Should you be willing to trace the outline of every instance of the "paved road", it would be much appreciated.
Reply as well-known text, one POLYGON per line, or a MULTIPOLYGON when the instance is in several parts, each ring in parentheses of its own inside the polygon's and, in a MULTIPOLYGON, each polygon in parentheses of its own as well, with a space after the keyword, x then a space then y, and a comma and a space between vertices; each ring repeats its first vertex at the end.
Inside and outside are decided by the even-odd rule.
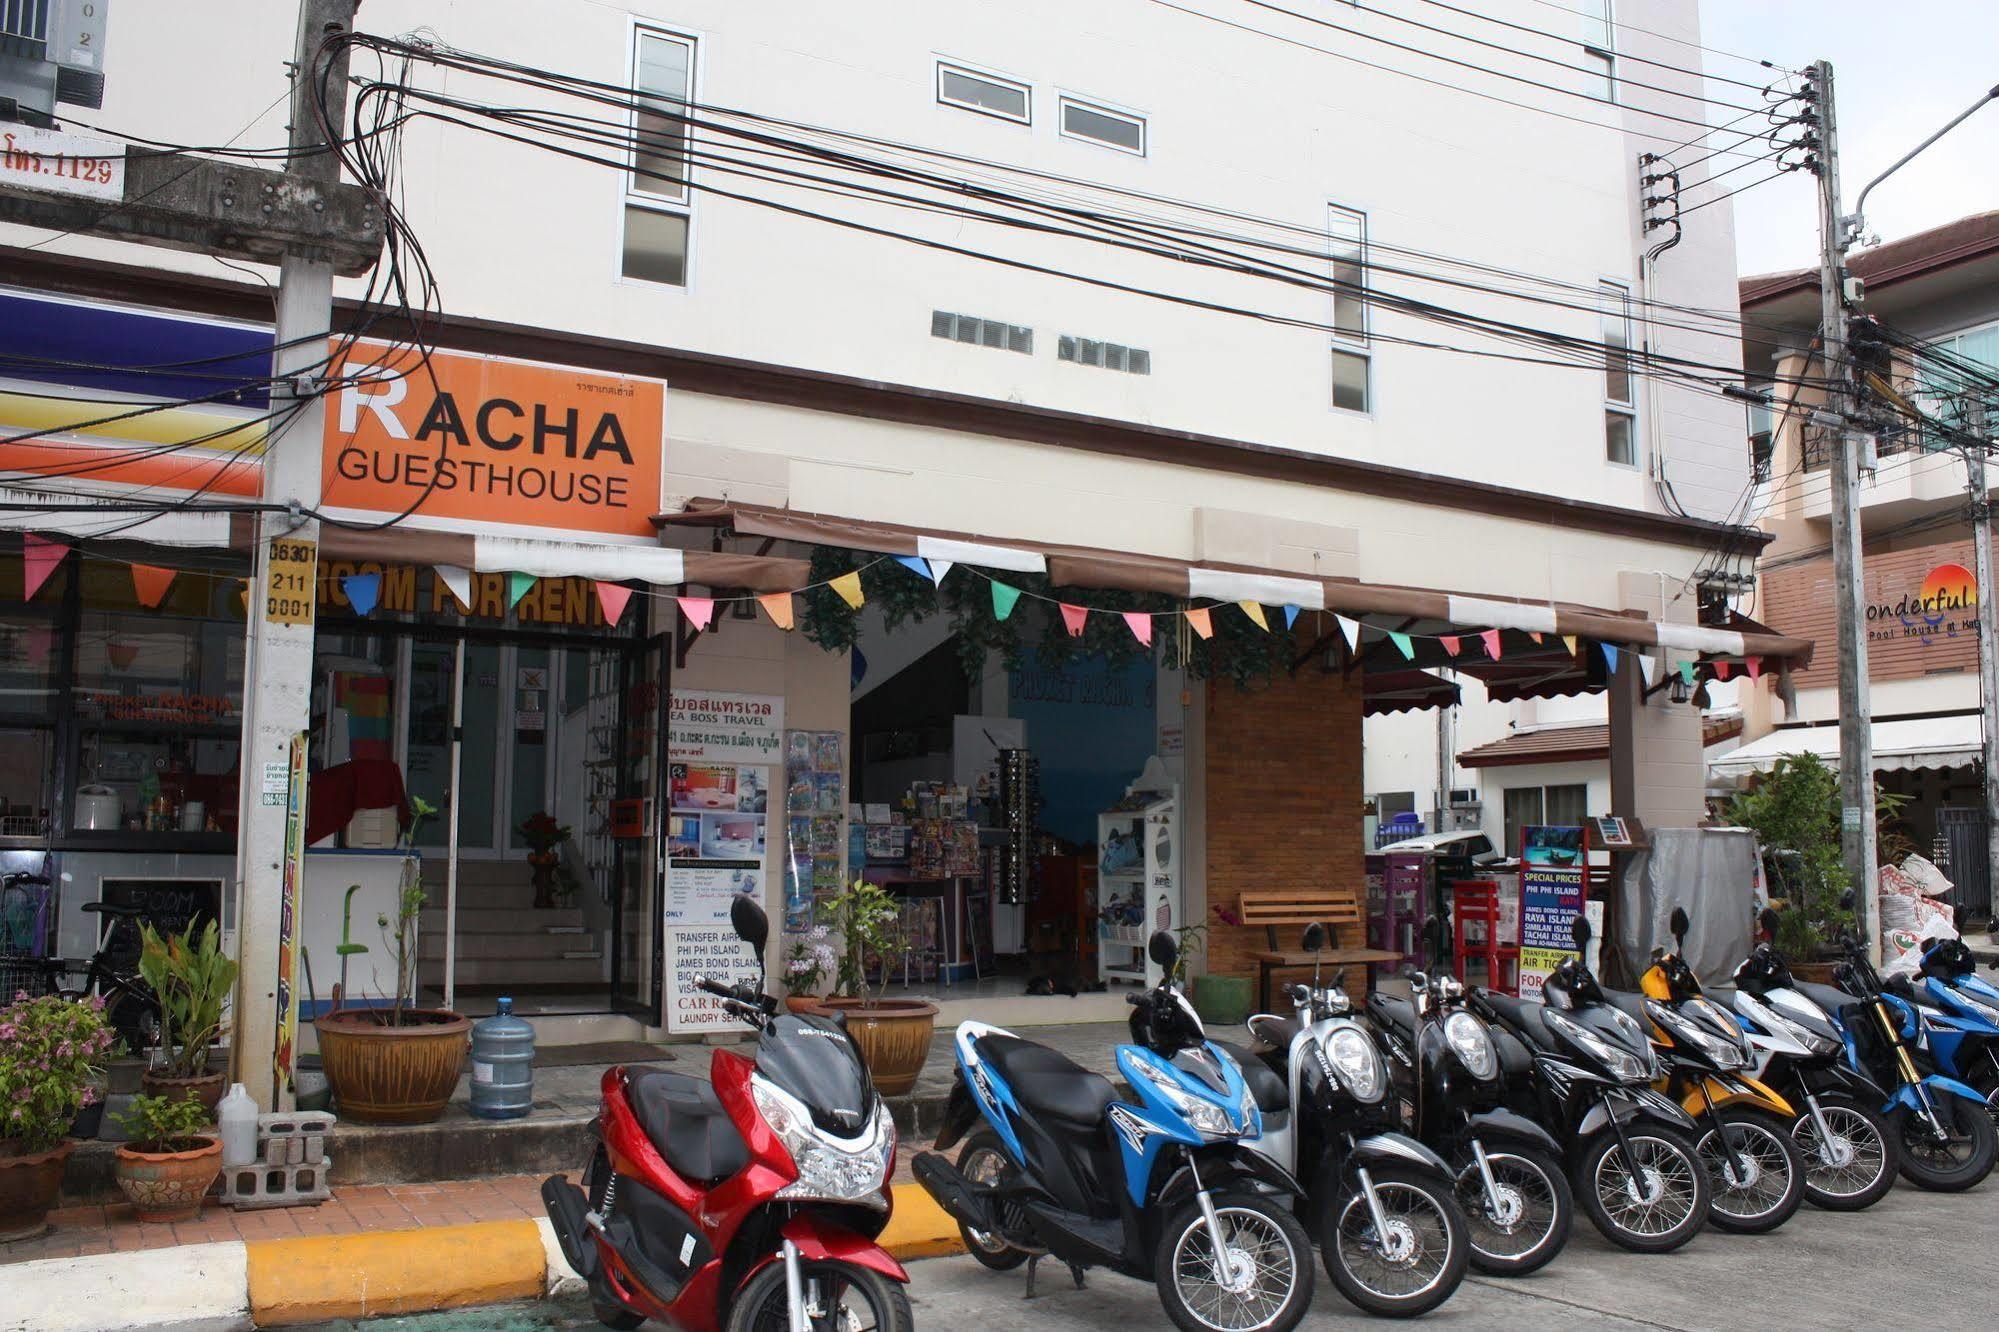
MULTIPOLYGON (((1514 1282, 1474 1277, 1423 1326, 1474 1329, 1617 1328, 1691 1329, 1738 1328, 1752 1320, 1807 1327, 1836 1327, 1878 1322, 1933 1330, 1993 1327, 1989 1274, 1999 1235, 1999 1180, 1964 1195, 1927 1195, 1903 1185, 1869 1212, 1848 1216, 1805 1209, 1784 1229, 1764 1237, 1737 1237, 1710 1230, 1678 1254, 1645 1258, 1612 1249, 1584 1222, 1565 1254, 1540 1274, 1514 1282)), ((1151 1286, 1108 1274, 1093 1273, 1087 1290, 1075 1291, 1061 1267, 1045 1266, 1037 1300, 1025 1306, 1020 1273, 992 1274, 963 1257, 913 1263, 911 1293, 918 1324, 927 1328, 1030 1327, 1056 1332, 1167 1326, 1151 1286)), ((566 1303, 517 1306, 367 1323, 367 1332, 547 1332, 598 1327, 586 1308, 566 1303)), ((1314 1308, 1303 1327, 1322 1328, 1363 1322, 1320 1274, 1314 1308)))

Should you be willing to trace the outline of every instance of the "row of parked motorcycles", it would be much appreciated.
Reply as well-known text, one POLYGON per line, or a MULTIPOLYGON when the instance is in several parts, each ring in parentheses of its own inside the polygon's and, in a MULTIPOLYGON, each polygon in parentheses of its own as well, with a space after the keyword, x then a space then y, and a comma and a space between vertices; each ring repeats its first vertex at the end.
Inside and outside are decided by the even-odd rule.
MULTIPOLYGON (((1781 1227, 1805 1202, 1837 1212, 1871 1207, 1902 1177, 1927 1190, 1966 1190, 1993 1170, 1999 1090, 1999 996, 1956 940, 1932 946, 1915 978, 1882 979, 1850 933, 1832 987, 1795 979, 1773 944, 1758 944, 1725 987, 1704 990, 1684 956, 1688 918, 1678 909, 1636 992, 1607 990, 1587 964, 1589 927, 1577 921, 1576 948, 1532 1002, 1416 972, 1407 999, 1376 992, 1355 1012, 1336 978, 1289 987, 1292 1014, 1251 1017, 1252 1049, 1213 1038, 1175 985, 1131 995, 1130 1040, 1115 1051, 1122 1088, 1052 1049, 978 1021, 956 1029, 956 1077, 934 1150, 914 1156, 915 1179, 959 1225, 968 1252, 990 1270, 1035 1269, 1052 1256, 1082 1288, 1092 1267, 1152 1282, 1169 1317, 1187 1332, 1289 1332, 1311 1307, 1315 1251, 1343 1297, 1377 1316, 1419 1316, 1448 1300, 1471 1269, 1505 1277, 1549 1264, 1568 1242, 1576 1203, 1608 1241, 1639 1253, 1677 1250, 1707 1226, 1751 1234, 1781 1227)), ((606 1072, 594 1154, 580 1186, 557 1174, 542 1189, 557 1238, 604 1324, 628 1329, 651 1317, 696 1332, 911 1328, 906 1270, 877 1243, 891 1210, 896 1131, 840 1018, 787 1013, 757 985, 700 984, 759 1033, 753 1058, 718 1048, 707 1081, 665 1070, 619 1067, 606 1072)), ((745 896, 731 912, 738 936, 761 958, 768 923, 745 896)), ((1161 931, 1148 952, 1171 975, 1177 941, 1161 931)), ((1307 928, 1304 950, 1320 951, 1326 932, 1307 928)))

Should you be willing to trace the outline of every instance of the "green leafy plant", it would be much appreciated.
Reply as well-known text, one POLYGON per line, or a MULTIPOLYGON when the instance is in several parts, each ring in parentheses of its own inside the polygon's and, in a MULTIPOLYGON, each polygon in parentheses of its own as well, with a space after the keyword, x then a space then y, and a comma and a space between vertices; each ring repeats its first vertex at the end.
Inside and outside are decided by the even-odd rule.
POLYGON ((1788 909, 1779 913, 1778 948, 1797 960, 1810 960, 1827 941, 1852 924, 1852 915, 1839 902, 1848 885, 1841 848, 1839 779, 1837 772, 1814 754, 1784 756, 1752 789, 1737 795, 1729 806, 1729 821, 1755 831, 1772 867, 1771 895, 1784 898, 1788 909))
POLYGON ((823 902, 830 932, 839 936, 842 942, 836 969, 836 995, 866 1001, 871 993, 865 963, 870 954, 888 969, 910 951, 910 943, 901 923, 901 904, 897 898, 879 885, 857 878, 847 890, 823 902))
POLYGON ((195 1150, 209 1141, 209 1117, 200 1102, 192 1098, 139 1095, 134 1098, 127 1113, 112 1116, 126 1134, 132 1150, 150 1154, 164 1154, 195 1150))
MULTIPOLYGON (((395 957, 396 989, 382 1024, 392 1026, 413 1025, 419 960, 418 923, 426 899, 421 877, 421 861, 417 855, 405 854, 400 875, 394 916, 378 913, 377 923, 386 951, 395 957)), ((399 839, 399 849, 413 853, 421 822, 437 813, 437 808, 422 798, 411 795, 412 818, 399 839)))
POLYGON ((149 925, 142 925, 142 945, 137 969, 159 1002, 161 1063, 157 1070, 163 1077, 198 1078, 207 1075, 210 1048, 225 1034, 224 1008, 235 984, 239 966, 221 950, 218 924, 210 920, 197 937, 185 931, 164 938, 149 925))
POLYGON ((77 1112, 99 1099, 96 1082, 118 1036, 103 1021, 101 998, 77 1002, 51 995, 33 999, 18 991, 14 1003, 0 1011, 0 1155, 33 1154, 50 1150, 63 1141, 77 1112))

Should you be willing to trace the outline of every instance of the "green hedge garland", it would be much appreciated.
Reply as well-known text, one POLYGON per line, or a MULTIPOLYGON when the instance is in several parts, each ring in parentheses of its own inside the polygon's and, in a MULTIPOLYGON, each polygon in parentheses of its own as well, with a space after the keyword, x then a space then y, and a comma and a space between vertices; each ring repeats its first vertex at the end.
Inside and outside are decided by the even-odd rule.
MULTIPOLYGON (((967 676, 978 679, 990 654, 997 654, 1010 671, 1023 662, 1023 629, 1037 616, 1044 627, 1038 653, 1044 665, 1061 666, 1083 655, 1100 654, 1114 667, 1153 651, 1133 636, 1119 611, 1154 612, 1155 644, 1168 668, 1179 666, 1182 600, 1160 594, 1105 590, 1089 593, 1090 614, 1081 637, 1071 637, 1061 619, 1056 591, 1046 575, 970 569, 946 578, 943 588, 889 557, 837 547, 814 546, 811 558, 811 587, 800 595, 799 629, 813 642, 834 652, 856 646, 859 616, 826 582, 858 569, 866 602, 879 608, 889 630, 942 613, 948 615, 967 676), (998 580, 1025 593, 1006 620, 994 616, 990 580, 998 580)), ((1213 606, 1211 640, 1188 632, 1185 668, 1190 677, 1227 679, 1246 690, 1290 666, 1294 638, 1283 627, 1281 607, 1265 607, 1272 629, 1260 630, 1237 605, 1213 606)))

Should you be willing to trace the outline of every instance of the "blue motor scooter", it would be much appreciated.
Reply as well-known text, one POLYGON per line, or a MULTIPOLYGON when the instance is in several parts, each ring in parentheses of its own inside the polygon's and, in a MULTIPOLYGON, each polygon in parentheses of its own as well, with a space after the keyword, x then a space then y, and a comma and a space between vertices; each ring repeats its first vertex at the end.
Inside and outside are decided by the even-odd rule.
MULTIPOLYGON (((1056 1051, 981 1022, 963 1022, 955 1033, 957 1073, 935 1149, 916 1156, 911 1166, 918 1181, 960 1226, 969 1253, 990 1269, 1007 1270, 1028 1262, 1028 1293, 1039 1257, 1050 1254, 1068 1265, 1079 1288, 1089 1267, 1106 1267, 1155 1284, 1166 1312, 1185 1332, 1289 1332, 1309 1308, 1315 1279, 1311 1239, 1293 1214, 1302 1190, 1286 1169, 1242 1145, 1262 1132, 1261 1111, 1242 1069, 1226 1051, 1206 1039, 1200 1020, 1175 985, 1166 983, 1130 998, 1132 1043, 1116 1048, 1117 1065, 1131 1092, 1124 1100, 1108 1079, 1080 1067, 1056 1051), (964 1146, 955 1167, 942 1153, 963 1139, 964 1146)), ((1148 953, 1170 977, 1177 954, 1176 939, 1164 931, 1152 935, 1148 953)))
POLYGON ((1939 1067, 1980 1092, 1995 1120, 1999 1122, 1999 986, 1977 975, 1975 957, 1961 939, 1936 940, 1925 951, 1910 989, 1920 1006, 1927 1045, 1936 1056, 1939 1067))

